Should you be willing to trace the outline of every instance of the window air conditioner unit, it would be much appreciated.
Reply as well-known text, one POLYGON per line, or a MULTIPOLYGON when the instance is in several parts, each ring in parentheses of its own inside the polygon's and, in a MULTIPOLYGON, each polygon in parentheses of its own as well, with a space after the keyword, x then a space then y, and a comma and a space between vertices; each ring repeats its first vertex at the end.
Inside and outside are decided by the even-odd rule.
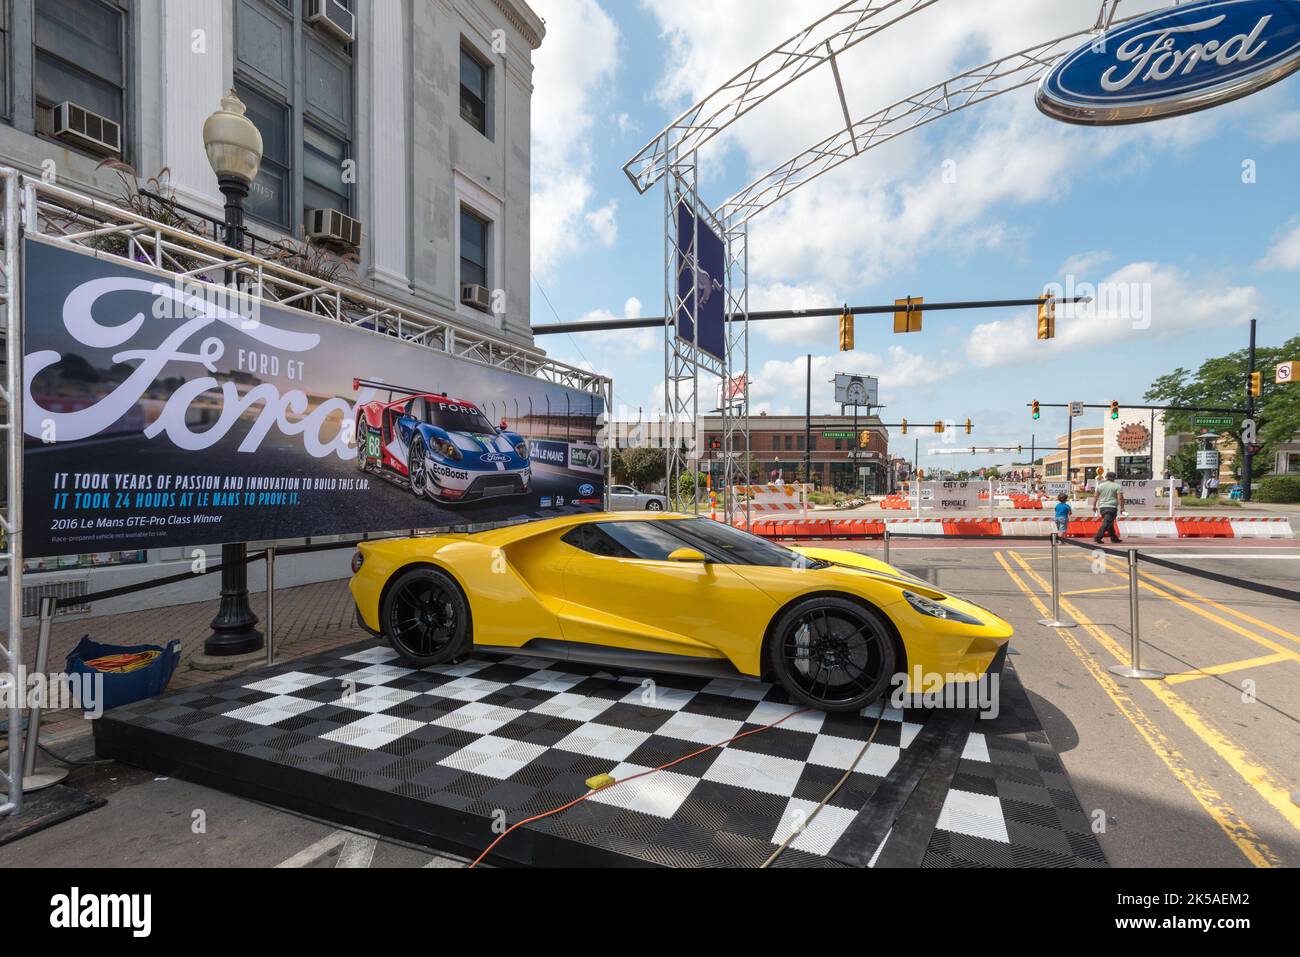
POLYGON ((484 312, 491 312, 491 293, 486 287, 476 284, 461 284, 461 303, 484 312))
POLYGON ((351 43, 355 35, 355 15, 338 0, 308 0, 306 21, 315 25, 332 34, 343 43, 351 43))
POLYGON ((69 101, 64 101, 53 107, 51 118, 53 136, 105 154, 121 154, 121 130, 119 124, 69 101))
POLYGON ((361 246, 362 230, 362 222, 333 209, 307 209, 305 228, 306 238, 320 242, 331 243, 357 248, 361 246))

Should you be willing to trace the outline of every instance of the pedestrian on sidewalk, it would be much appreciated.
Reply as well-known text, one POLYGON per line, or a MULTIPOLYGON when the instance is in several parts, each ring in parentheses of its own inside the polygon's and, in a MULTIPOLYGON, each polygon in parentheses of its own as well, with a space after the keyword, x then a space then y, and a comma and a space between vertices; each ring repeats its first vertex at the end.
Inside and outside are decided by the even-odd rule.
POLYGON ((1124 507, 1124 498, 1121 486, 1116 481, 1116 473, 1110 472, 1105 475, 1105 481, 1099 483, 1093 495, 1091 504, 1094 516, 1101 515, 1102 523, 1093 543, 1100 545, 1108 534, 1114 544, 1122 543, 1116 527, 1116 521, 1120 512, 1124 507))
POLYGON ((1056 529, 1059 534, 1064 535, 1068 533, 1070 520, 1072 513, 1072 508, 1069 504, 1069 496, 1062 492, 1058 497, 1058 503, 1055 508, 1055 521, 1056 529))

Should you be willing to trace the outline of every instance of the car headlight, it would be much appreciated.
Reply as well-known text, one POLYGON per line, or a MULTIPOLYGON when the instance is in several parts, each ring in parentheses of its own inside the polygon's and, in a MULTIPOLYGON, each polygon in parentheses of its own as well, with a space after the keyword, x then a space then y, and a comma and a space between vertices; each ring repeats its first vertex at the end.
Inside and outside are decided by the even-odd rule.
POLYGON ((904 591, 903 595, 912 608, 921 614, 935 618, 973 625, 984 624, 977 618, 924 597, 908 591, 904 591))
POLYGON ((517 455, 522 459, 526 461, 529 457, 528 444, 520 442, 515 448, 517 455))
POLYGON ((463 457, 461 451, 450 442, 443 440, 434 440, 434 449, 443 456, 453 461, 460 461, 463 457))

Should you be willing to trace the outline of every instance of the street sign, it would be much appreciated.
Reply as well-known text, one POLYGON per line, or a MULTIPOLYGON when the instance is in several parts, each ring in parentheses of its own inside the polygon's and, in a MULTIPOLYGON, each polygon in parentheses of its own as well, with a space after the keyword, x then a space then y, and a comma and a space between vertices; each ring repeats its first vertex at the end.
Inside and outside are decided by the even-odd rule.
POLYGON ((1235 418, 1231 416, 1198 415, 1194 417, 1193 423, 1195 428, 1229 431, 1233 429, 1235 425, 1235 418))
POLYGON ((1084 416, 1086 409, 1086 403, 1082 402, 1071 402, 1069 413, 1071 418, 1076 418, 1084 416))
POLYGON ((826 439, 837 440, 852 440, 857 437, 855 433, 851 432, 827 431, 822 433, 822 437, 826 439))
POLYGON ((1289 384, 1295 381, 1297 372, 1300 371, 1300 363, 1294 362, 1286 362, 1278 365, 1276 372, 1276 384, 1289 384))
POLYGON ((1219 471, 1221 464, 1221 454, 1216 450, 1202 450, 1197 452, 1197 469, 1204 471, 1219 471))

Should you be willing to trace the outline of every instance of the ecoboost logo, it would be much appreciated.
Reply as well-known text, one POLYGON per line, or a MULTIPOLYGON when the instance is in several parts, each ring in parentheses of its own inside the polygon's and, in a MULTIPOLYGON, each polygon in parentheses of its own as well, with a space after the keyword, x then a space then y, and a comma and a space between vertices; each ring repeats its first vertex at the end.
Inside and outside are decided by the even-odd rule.
POLYGON ((150 937, 152 898, 150 894, 82 894, 76 886, 67 894, 59 894, 51 897, 50 926, 57 929, 130 929, 135 938, 150 937))

